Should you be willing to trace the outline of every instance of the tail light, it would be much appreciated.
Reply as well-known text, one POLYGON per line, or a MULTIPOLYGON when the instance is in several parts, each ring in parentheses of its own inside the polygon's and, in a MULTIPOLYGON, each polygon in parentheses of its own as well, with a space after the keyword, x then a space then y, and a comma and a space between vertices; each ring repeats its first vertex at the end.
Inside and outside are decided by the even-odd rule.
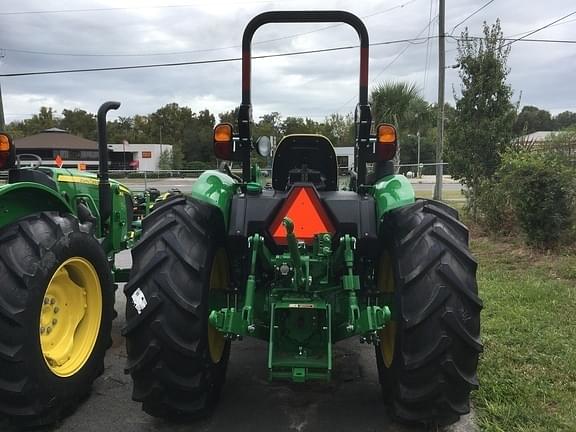
POLYGON ((233 126, 229 123, 221 123, 215 127, 213 136, 214 138, 214 150, 215 156, 219 159, 228 160, 232 160, 234 151, 233 132, 233 126))
POLYGON ((15 163, 15 148, 12 141, 11 136, 5 133, 0 133, 0 169, 4 170, 9 169, 13 167, 15 163))
POLYGON ((312 244, 315 234, 327 233, 334 234, 335 230, 333 225, 328 215, 322 205, 314 188, 309 186, 296 186, 292 190, 271 225, 269 231, 277 245, 287 245, 286 230, 282 223, 284 217, 288 217, 294 222, 294 234, 298 240, 302 240, 308 245, 312 244))
POLYGON ((395 127, 389 124, 381 124, 377 126, 376 143, 376 147, 375 152, 376 156, 376 160, 381 161, 385 161, 392 160, 396 154, 397 148, 397 135, 395 127))

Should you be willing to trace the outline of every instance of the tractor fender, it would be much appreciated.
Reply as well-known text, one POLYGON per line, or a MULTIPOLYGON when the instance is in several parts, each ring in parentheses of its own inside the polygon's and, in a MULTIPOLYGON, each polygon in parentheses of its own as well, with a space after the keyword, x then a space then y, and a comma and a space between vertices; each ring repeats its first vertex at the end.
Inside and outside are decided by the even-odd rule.
POLYGON ((20 182, 17 183, 0 186, 0 229, 15 222, 20 219, 33 214, 45 211, 57 211, 65 213, 77 214, 59 193, 48 187, 41 184, 30 182, 20 182))
POLYGON ((379 221, 383 215, 392 210, 401 207, 411 204, 415 202, 415 195, 413 187, 407 178, 403 175, 395 174, 380 179, 373 187, 373 195, 376 202, 377 217, 379 221))
POLYGON ((228 228, 232 197, 236 192, 239 186, 237 182, 230 176, 222 172, 215 170, 208 170, 201 174, 199 178, 193 183, 192 187, 191 196, 197 199, 213 205, 219 208, 223 215, 226 229, 228 228))

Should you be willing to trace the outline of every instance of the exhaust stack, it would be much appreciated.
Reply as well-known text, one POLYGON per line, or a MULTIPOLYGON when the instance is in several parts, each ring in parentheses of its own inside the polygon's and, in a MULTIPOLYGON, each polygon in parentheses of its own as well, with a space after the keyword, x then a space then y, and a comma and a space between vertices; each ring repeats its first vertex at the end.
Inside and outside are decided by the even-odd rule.
POLYGON ((99 109, 97 114, 98 130, 99 164, 99 190, 100 224, 102 228, 103 234, 112 210, 112 199, 109 178, 108 167, 109 157, 108 159, 107 134, 107 129, 106 116, 108 111, 118 109, 122 105, 118 102, 110 101, 102 104, 99 109))

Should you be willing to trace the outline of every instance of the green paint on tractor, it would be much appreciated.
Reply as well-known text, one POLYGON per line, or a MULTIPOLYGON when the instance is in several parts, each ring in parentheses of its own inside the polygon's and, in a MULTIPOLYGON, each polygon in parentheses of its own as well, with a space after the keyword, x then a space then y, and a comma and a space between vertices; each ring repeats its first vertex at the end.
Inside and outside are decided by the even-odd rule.
POLYGON ((96 236, 103 239, 103 246, 107 254, 111 255, 131 246, 135 235, 132 225, 132 192, 123 185, 116 181, 110 181, 111 198, 113 211, 105 228, 101 222, 100 213, 99 180, 96 174, 78 170, 48 167, 36 167, 32 168, 20 168, 9 183, 0 187, 0 229, 13 223, 29 215, 44 211, 57 211, 72 214, 78 217, 82 207, 89 211, 90 217, 94 218, 96 236), (37 182, 40 178, 42 183, 37 182))
POLYGON ((43 166, 39 157, 29 166, 24 167, 9 135, 0 132, 0 170, 8 170, 8 183, 0 187, 0 304, 9 306, 0 310, 0 334, 4 335, 0 347, 0 400, 11 400, 10 404, 1 404, 0 412, 19 425, 36 426, 58 422, 64 413, 71 411, 81 398, 89 392, 90 385, 102 373, 105 353, 110 344, 112 321, 114 317, 114 283, 128 281, 129 269, 117 269, 113 260, 117 253, 132 246, 141 231, 137 220, 149 212, 148 196, 144 193, 145 208, 134 203, 135 194, 118 182, 108 178, 108 150, 106 136, 106 112, 119 107, 119 103, 109 102, 102 105, 98 112, 99 175, 83 171, 43 166), (71 306, 84 304, 82 312, 71 306))
POLYGON ((125 288, 128 368, 134 383, 133 399, 140 402, 146 412, 159 417, 200 416, 212 413, 224 384, 229 352, 247 336, 268 342, 267 365, 270 379, 299 383, 330 380, 334 368, 333 345, 352 336, 373 345, 382 392, 392 403, 394 414, 406 421, 430 425, 450 423, 468 409, 470 391, 476 386, 476 367, 481 346, 479 338, 479 314, 481 307, 475 280, 476 263, 468 250, 468 235, 455 210, 435 201, 416 200, 413 188, 404 176, 395 174, 396 131, 390 124, 373 127, 368 95, 368 34, 361 20, 347 12, 332 11, 264 12, 249 22, 243 35, 242 98, 235 128, 230 122, 217 125, 214 131, 214 153, 221 162, 220 169, 205 172, 193 183, 191 195, 169 200, 146 217, 142 224, 142 237, 132 250, 133 264, 131 278, 125 288), (251 68, 251 40, 256 30, 267 23, 294 23, 343 22, 353 27, 360 37, 360 92, 356 110, 355 163, 347 190, 339 189, 337 157, 332 143, 322 135, 294 134, 283 137, 273 152, 271 184, 264 182, 252 153, 255 149, 262 159, 271 156, 270 139, 252 137, 251 68), (241 176, 232 173, 232 166, 241 168, 241 176))
POLYGON ((228 224, 228 219, 230 211, 230 204, 232 196, 236 193, 238 186, 234 179, 222 172, 213 170, 203 172, 196 181, 192 184, 191 196, 198 199, 214 205, 220 209, 224 218, 226 226, 228 224))
POLYGON ((244 305, 238 309, 231 307, 212 311, 209 317, 210 323, 218 330, 233 340, 241 336, 254 336, 269 341, 268 367, 271 379, 287 378, 297 382, 320 379, 329 380, 332 367, 332 343, 360 334, 370 340, 390 321, 390 311, 387 305, 365 304, 359 303, 360 278, 354 271, 354 251, 356 239, 347 235, 341 238, 337 250, 332 250, 333 237, 328 233, 316 233, 311 250, 306 248, 293 234, 294 223, 287 217, 282 221, 285 227, 288 251, 274 256, 266 246, 263 237, 257 234, 248 238, 250 257, 250 272, 246 281, 244 305), (256 268, 267 270, 271 278, 269 290, 256 290, 257 280, 256 268))

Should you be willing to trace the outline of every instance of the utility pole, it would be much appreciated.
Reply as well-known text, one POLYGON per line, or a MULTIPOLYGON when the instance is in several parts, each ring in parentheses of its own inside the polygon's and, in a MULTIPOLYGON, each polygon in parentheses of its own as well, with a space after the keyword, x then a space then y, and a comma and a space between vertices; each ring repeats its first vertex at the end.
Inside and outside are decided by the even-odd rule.
POLYGON ((438 118, 437 129, 438 133, 436 151, 436 180, 433 199, 437 200, 442 200, 443 172, 443 150, 444 128, 444 103, 445 81, 445 0, 439 0, 439 40, 438 85, 438 118))
MULTIPOLYGON (((2 96, 1 85, 0 88, 0 130, 5 130, 5 119, 3 105, 2 96)), ((0 50, 0 62, 4 59, 5 55, 5 50, 0 50)))
POLYGON ((3 106, 2 96, 1 87, 0 88, 0 130, 4 130, 5 128, 5 120, 3 106))
POLYGON ((420 141, 420 132, 418 129, 417 134, 417 163, 416 176, 417 178, 421 178, 421 174, 420 157, 420 148, 421 150, 420 141))

